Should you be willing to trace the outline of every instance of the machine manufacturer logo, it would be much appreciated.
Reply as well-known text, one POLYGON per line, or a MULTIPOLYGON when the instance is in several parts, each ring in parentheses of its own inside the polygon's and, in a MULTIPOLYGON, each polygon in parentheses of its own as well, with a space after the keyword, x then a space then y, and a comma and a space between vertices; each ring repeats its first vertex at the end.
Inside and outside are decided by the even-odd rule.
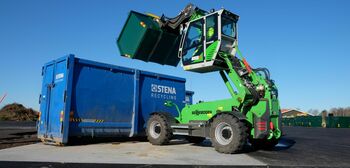
POLYGON ((192 114, 197 115, 203 115, 206 114, 204 115, 212 114, 212 112, 210 111, 201 111, 195 110, 197 111, 192 111, 192 114))
POLYGON ((153 84, 151 84, 151 97, 160 99, 175 100, 176 100, 176 89, 177 88, 168 86, 153 84))

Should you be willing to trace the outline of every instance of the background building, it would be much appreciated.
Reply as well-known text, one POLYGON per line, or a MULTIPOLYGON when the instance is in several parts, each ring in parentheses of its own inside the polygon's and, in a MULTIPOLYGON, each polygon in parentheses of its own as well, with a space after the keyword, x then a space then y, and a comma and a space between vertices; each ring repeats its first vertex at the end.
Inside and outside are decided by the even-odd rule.
POLYGON ((314 116, 310 114, 306 112, 305 112, 295 109, 281 109, 282 117, 283 118, 293 118, 299 116, 314 116))

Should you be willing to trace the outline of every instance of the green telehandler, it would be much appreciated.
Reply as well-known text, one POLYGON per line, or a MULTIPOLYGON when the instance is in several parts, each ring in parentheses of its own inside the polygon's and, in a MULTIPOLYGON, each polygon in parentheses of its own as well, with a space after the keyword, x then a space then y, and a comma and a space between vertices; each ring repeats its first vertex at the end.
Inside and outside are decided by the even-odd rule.
POLYGON ((268 69, 264 68, 252 68, 243 56, 238 48, 237 23, 239 16, 225 9, 205 11, 189 3, 176 18, 169 18, 164 15, 160 17, 152 14, 144 14, 131 11, 117 42, 121 55, 131 58, 166 65, 177 66, 180 60, 184 70, 201 73, 214 72, 219 72, 231 96, 229 99, 206 102, 200 102, 196 104, 187 105, 180 110, 176 104, 169 100, 165 101, 164 105, 170 108, 176 108, 179 116, 175 117, 165 112, 156 112, 151 115, 147 123, 146 133, 149 141, 155 145, 167 144, 173 135, 179 135, 186 136, 189 142, 200 143, 208 137, 217 151, 223 153, 238 153, 248 141, 256 149, 275 147, 282 134, 281 129, 281 116, 277 88, 270 76, 268 69))

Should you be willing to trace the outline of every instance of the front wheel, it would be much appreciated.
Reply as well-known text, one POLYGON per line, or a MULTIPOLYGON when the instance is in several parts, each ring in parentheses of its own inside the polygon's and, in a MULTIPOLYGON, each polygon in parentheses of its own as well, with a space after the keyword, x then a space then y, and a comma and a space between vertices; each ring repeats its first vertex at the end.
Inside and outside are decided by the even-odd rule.
POLYGON ((147 134, 147 138, 151 144, 156 145, 163 145, 169 143, 170 140, 172 136, 172 130, 170 124, 169 117, 168 119, 165 115, 159 114, 153 114, 149 119, 147 123, 146 134, 147 134))
POLYGON ((221 153, 227 153, 227 154, 240 152, 245 144, 247 139, 247 128, 245 124, 233 116, 229 114, 221 114, 215 118, 211 124, 210 131, 210 135, 211 141, 213 145, 215 148, 215 150, 221 153))

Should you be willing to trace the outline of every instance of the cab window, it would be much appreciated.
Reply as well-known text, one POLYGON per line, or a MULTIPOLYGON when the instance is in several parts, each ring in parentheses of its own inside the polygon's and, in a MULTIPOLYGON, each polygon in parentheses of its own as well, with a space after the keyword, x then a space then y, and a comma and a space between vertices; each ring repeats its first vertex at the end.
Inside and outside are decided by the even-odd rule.
POLYGON ((217 14, 213 14, 213 15, 207 17, 206 20, 206 40, 207 42, 212 41, 217 39, 217 33, 218 35, 217 26, 217 14))
POLYGON ((222 34, 230 37, 234 38, 236 37, 235 22, 231 19, 227 18, 223 16, 222 17, 221 23, 222 25, 222 34))
POLYGON ((186 65, 191 64, 194 60, 194 62, 199 59, 200 59, 201 56, 203 56, 203 31, 202 33, 203 27, 203 19, 190 23, 186 36, 184 40, 183 48, 182 52, 183 60, 183 64, 186 65))

